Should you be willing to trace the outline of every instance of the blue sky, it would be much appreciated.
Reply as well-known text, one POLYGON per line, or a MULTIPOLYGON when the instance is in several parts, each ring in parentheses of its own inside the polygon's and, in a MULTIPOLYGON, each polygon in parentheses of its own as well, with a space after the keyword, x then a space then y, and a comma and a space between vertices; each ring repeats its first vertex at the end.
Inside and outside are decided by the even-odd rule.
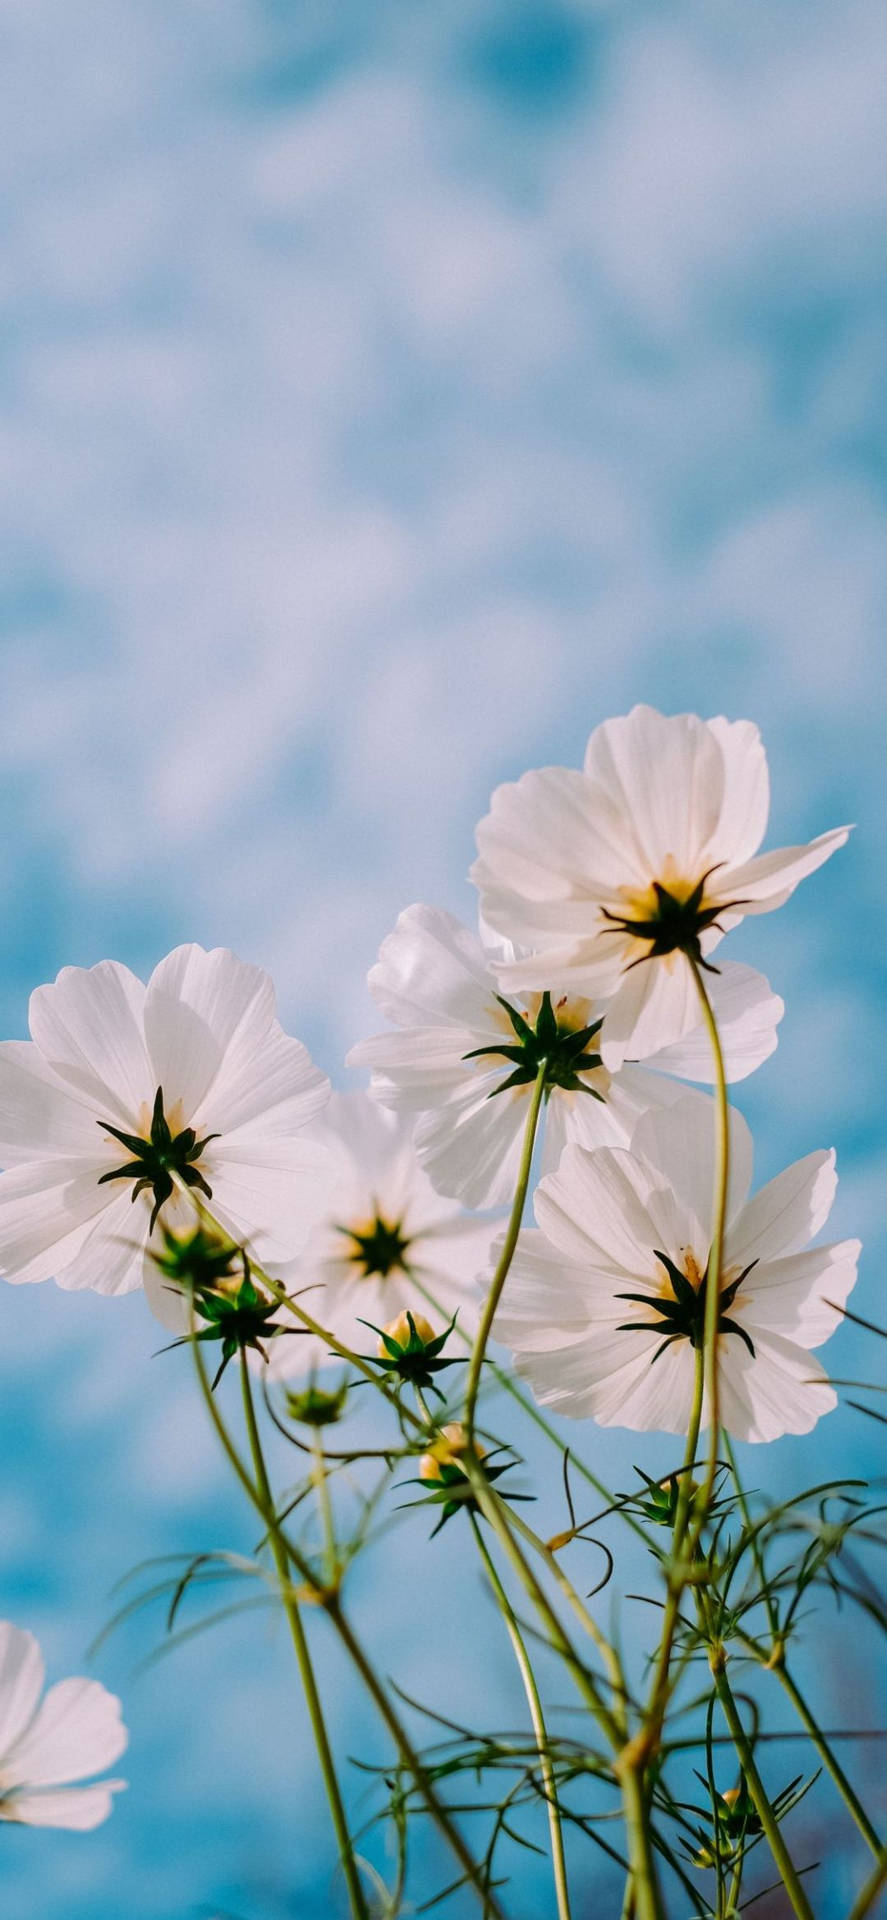
MULTIPOLYGON (((591 725, 637 700, 758 720, 771 753, 774 845, 854 819, 852 845, 777 915, 736 938, 788 1001, 779 1054, 742 1094, 764 1171, 834 1141, 844 1177, 836 1224, 867 1242, 858 1305, 878 1315, 883 1231, 884 672, 887 151, 887 23, 880 0, 780 0, 766 8, 714 0, 283 4, 283 0, 8 0, 0 25, 3 93, 0 612, 3 654, 0 1010, 6 1035, 25 1033, 28 991, 63 965, 114 956, 143 971, 180 939, 225 943, 273 970, 285 1019, 341 1084, 345 1049, 374 1023, 364 973, 401 905, 422 897, 468 912, 473 828, 495 783, 531 764, 578 761, 591 725)), ((248 1920, 327 1911, 330 1897, 308 1750, 278 1635, 223 1631, 139 1679, 136 1634, 105 1650, 97 1670, 123 1693, 133 1734, 130 1795, 92 1840, 13 1832, 4 1846, 10 1920, 188 1920, 226 1908, 248 1920)), ((42 1634, 54 1675, 79 1669, 118 1575, 152 1552, 249 1540, 191 1396, 186 1367, 149 1358, 157 1337, 141 1302, 68 1297, 47 1285, 3 1298, 3 1609, 42 1634)), ((421 1672, 426 1599, 441 1566, 409 1537, 388 1592, 380 1571, 358 1592, 367 1620, 421 1672)), ((779 1475, 859 1465, 871 1432, 845 1411, 805 1447, 775 1450, 779 1475)), ((504 1718, 515 1711, 510 1675, 479 1626, 461 1658, 463 1698, 489 1684, 504 1718)), ((334 1673, 335 1726, 349 1752, 371 1737, 351 1693, 334 1673)), ((478 1591, 464 1566, 451 1575, 470 1609, 478 1591)), ((605 1439, 608 1472, 635 1456, 605 1439)))

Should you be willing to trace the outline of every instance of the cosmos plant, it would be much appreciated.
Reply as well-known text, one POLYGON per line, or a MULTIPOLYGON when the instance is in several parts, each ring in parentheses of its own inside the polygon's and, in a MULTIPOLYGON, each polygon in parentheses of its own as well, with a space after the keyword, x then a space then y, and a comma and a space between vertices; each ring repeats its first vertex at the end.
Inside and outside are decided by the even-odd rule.
MULTIPOLYGON (((626 1920, 733 1920, 769 1888, 799 1920, 822 1911, 800 1803, 820 1773, 855 1834, 853 1920, 873 1912, 887 1878, 887 1855, 845 1755, 796 1676, 823 1595, 887 1625, 867 1559, 879 1546, 876 1514, 860 1484, 833 1479, 777 1500, 768 1451, 786 1435, 808 1435, 838 1402, 818 1353, 847 1313, 860 1243, 820 1239, 836 1193, 835 1153, 811 1150, 755 1189, 751 1132, 727 1096, 773 1054, 784 1005, 761 974, 721 953, 741 919, 777 909, 848 837, 840 827, 803 846, 761 853, 769 806, 767 758, 754 725, 637 708, 592 733, 582 769, 542 768, 498 789, 478 830, 478 931, 429 904, 406 907, 368 976, 385 1029, 351 1049, 348 1065, 371 1069, 369 1090, 338 1093, 278 1022, 270 979, 229 952, 184 945, 159 963, 146 986, 117 961, 64 972, 31 996, 29 1040, 0 1047, 0 1271, 10 1283, 47 1281, 115 1296, 139 1287, 169 1334, 166 1365, 188 1365, 238 1491, 260 1522, 257 1555, 199 1553, 174 1570, 167 1597, 168 1632, 208 1578, 257 1589, 286 1619, 330 1811, 340 1899, 355 1920, 393 1920, 451 1895, 490 1920, 521 1920, 520 1846, 548 1851, 551 1915, 575 1920, 594 1903, 626 1920), (450 1608, 427 1700, 407 1702, 364 1638, 350 1570, 362 1554, 385 1582, 384 1534, 393 1523, 410 1530, 445 1594, 454 1555, 474 1553, 524 1695, 523 1721, 497 1731, 481 1698, 472 1725, 452 1718, 445 1674, 473 1627, 450 1608), (313 1643, 324 1627, 366 1691, 379 1726, 378 1809, 395 1849, 383 1874, 352 1814, 315 1669, 313 1643), (603 1481, 601 1428, 660 1436, 626 1487, 603 1481), (413 1835, 431 1822, 452 1866, 444 1888, 427 1883, 429 1851, 413 1835), (542 1521, 535 1501, 547 1448, 560 1458, 555 1511, 542 1521), (273 1486, 269 1438, 289 1445, 297 1483, 273 1486), (752 1495, 734 1443, 756 1446, 752 1495), (793 1725, 770 1726, 775 1694, 793 1725)), ((7 1820, 88 1828, 107 1816, 117 1781, 73 1786, 112 1762, 125 1744, 117 1704, 97 1682, 65 1681, 37 1705, 43 1668, 32 1636, 7 1624, 0 1635, 0 1814, 7 1820)))

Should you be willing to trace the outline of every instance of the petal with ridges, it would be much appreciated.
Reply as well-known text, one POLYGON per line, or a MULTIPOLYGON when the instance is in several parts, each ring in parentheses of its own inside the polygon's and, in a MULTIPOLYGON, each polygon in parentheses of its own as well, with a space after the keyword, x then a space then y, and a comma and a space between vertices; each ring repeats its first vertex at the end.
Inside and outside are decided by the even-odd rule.
POLYGON ((5 1783, 27 1787, 54 1786, 87 1778, 117 1760, 128 1744, 128 1733, 122 1722, 120 1701, 97 1681, 80 1677, 63 1680, 49 1689, 28 1728, 4 1760, 5 1783))
POLYGON ((129 969, 117 962, 103 961, 91 969, 63 968, 54 982, 33 991, 28 1008, 31 1036, 54 1071, 115 1123, 131 1129, 144 1103, 152 1101, 156 1088, 144 1043, 145 987, 129 969))
POLYGON ((752 1197, 729 1227, 725 1251, 731 1267, 743 1267, 752 1259, 763 1263, 803 1249, 823 1227, 831 1209, 837 1186, 834 1150, 819 1150, 806 1156, 778 1175, 752 1197))
POLYGON ((20 1738, 32 1719, 43 1684, 44 1666, 39 1646, 33 1634, 6 1621, 0 1621, 0 1767, 8 1752, 20 1738))
POLYGON ((16 1792, 7 1801, 0 1800, 0 1819, 10 1822, 75 1831, 91 1831, 103 1822, 110 1814, 115 1793, 125 1790, 127 1783, 122 1780, 110 1780, 91 1786, 40 1792, 16 1792))

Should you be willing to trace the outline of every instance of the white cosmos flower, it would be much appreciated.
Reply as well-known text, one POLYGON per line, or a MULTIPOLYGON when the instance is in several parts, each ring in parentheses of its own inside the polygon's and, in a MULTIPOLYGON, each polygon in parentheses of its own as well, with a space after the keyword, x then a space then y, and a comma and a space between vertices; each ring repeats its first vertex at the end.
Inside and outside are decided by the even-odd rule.
POLYGON ((282 1260, 297 1252, 324 1201, 329 1172, 324 1150, 298 1131, 324 1106, 330 1087, 301 1044, 284 1033, 277 1020, 271 977, 225 950, 184 945, 160 962, 146 986, 121 964, 107 960, 89 970, 68 968, 31 995, 29 1015, 32 1041, 0 1044, 0 1189, 0 1274, 12 1282, 40 1281, 54 1275, 61 1286, 117 1295, 144 1284, 157 1317, 178 1326, 179 1306, 161 1282, 147 1248, 161 1242, 160 1227, 182 1230, 195 1224, 192 1201, 172 1186, 177 1173, 237 1240, 248 1238, 259 1259, 282 1260))
MULTIPOLYGON (((333 1094, 322 1123, 312 1131, 331 1150, 337 1177, 323 1219, 317 1224, 299 1261, 281 1276, 290 1292, 299 1295, 307 1311, 353 1352, 375 1352, 376 1339, 366 1326, 386 1327, 404 1310, 425 1314, 439 1334, 458 1308, 458 1328, 470 1334, 478 1322, 477 1275, 488 1266, 491 1243, 500 1223, 473 1219, 434 1191, 415 1154, 410 1120, 386 1110, 365 1093, 333 1094)), ((335 1362, 324 1343, 309 1336, 283 1335, 270 1345, 270 1371, 279 1377, 335 1362)))
MULTIPOLYGON (((500 997, 494 965, 503 955, 502 943, 482 942, 448 912, 415 904, 401 914, 369 976, 370 989, 381 1011, 401 1029, 359 1043, 348 1055, 348 1065, 372 1068, 372 1093, 385 1104, 418 1117, 415 1139, 418 1154, 436 1188, 476 1208, 508 1203, 514 1193, 533 1074, 511 1087, 518 1036, 500 997)), ((548 977, 564 1069, 547 1093, 544 1121, 544 1166, 554 1169, 568 1140, 585 1145, 627 1145, 640 1115, 650 1107, 670 1105, 685 1094, 680 1079, 712 1081, 711 1046, 701 1021, 685 1037, 646 1060, 611 1073, 601 1062, 595 1034, 579 1056, 567 1052, 573 1037, 604 1017, 608 1005, 562 989, 548 977)), ((742 965, 727 965, 710 983, 730 1080, 742 1079, 772 1053, 784 1005, 761 975, 742 965)), ((520 992, 512 1005, 536 1028, 542 995, 520 992)))
POLYGON ((86 1831, 99 1825, 110 1813, 113 1794, 126 1786, 122 1780, 108 1779, 86 1785, 69 1784, 87 1780, 117 1760, 128 1744, 128 1734, 121 1720, 120 1702, 94 1679, 70 1678, 52 1686, 40 1702, 45 1667, 34 1635, 3 1620, 0 1624, 0 1820, 86 1831))
MULTIPOLYGON (((638 1124, 631 1151, 568 1146, 557 1173, 542 1179, 534 1200, 538 1229, 522 1233, 494 1327, 539 1400, 561 1412, 631 1429, 688 1430, 696 1361, 689 1327, 702 1310, 702 1283, 709 1256, 713 1163, 710 1103, 692 1094, 666 1112, 649 1112, 638 1124)), ((840 1310, 856 1278, 858 1241, 808 1247, 828 1216, 837 1186, 833 1152, 812 1152, 748 1199, 753 1147, 746 1124, 733 1112, 731 1132, 732 1175, 723 1263, 719 1349, 720 1422, 741 1440, 760 1441, 809 1430, 837 1399, 810 1350, 825 1341, 840 1321, 840 1310)))
POLYGON ((706 956, 743 915, 764 913, 784 903, 802 878, 820 866, 847 838, 848 827, 823 834, 808 845, 757 855, 770 810, 768 769, 758 729, 748 721, 706 720, 687 714, 668 717, 639 705, 627 716, 606 721, 591 734, 582 771, 563 768, 539 769, 495 790, 490 812, 477 829, 479 856, 471 875, 481 893, 482 913, 492 926, 533 950, 532 955, 501 967, 503 992, 545 987, 553 978, 577 993, 614 996, 601 1033, 603 1063, 612 1071, 627 1057, 643 1058, 696 1026, 699 1000, 682 947, 706 956))

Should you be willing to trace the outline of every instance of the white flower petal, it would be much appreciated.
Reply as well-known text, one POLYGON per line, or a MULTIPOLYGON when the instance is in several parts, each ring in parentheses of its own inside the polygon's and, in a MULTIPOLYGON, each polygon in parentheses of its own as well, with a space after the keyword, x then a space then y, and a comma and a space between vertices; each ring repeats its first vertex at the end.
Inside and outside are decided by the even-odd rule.
POLYGON ((683 955, 675 953, 657 961, 643 960, 624 974, 607 1008, 599 1038, 600 1053, 604 1064, 611 1072, 617 1071, 628 1058, 638 1061, 659 1053, 664 1046, 679 1040, 698 1025, 700 1016, 699 998, 691 970, 683 955))
POLYGON ((274 1017, 274 990, 269 976, 261 969, 243 962, 227 949, 206 950, 193 943, 178 947, 162 960, 152 974, 145 997, 144 1024, 155 1086, 163 1085, 166 1103, 178 1098, 189 1123, 198 1112, 220 1072, 232 1047, 251 1047, 263 1040, 274 1017))
POLYGON ((830 1337, 842 1320, 841 1309, 856 1280, 860 1241, 848 1239, 756 1265, 743 1284, 732 1313, 750 1327, 783 1335, 805 1348, 815 1348, 830 1337))
POLYGON ((752 1197, 729 1227, 725 1251, 731 1267, 740 1268, 755 1260, 762 1262, 776 1259, 804 1248, 822 1228, 831 1209, 837 1185, 834 1150, 820 1150, 806 1156, 778 1175, 752 1197))
POLYGON ((779 1335, 762 1332, 755 1335, 755 1355, 754 1359, 740 1340, 729 1337, 721 1343, 721 1377, 719 1385, 719 1412, 722 1424, 737 1439, 753 1442, 771 1441, 785 1434, 802 1434, 811 1430, 821 1416, 836 1407, 837 1398, 817 1360, 806 1349, 779 1335))
POLYGON ((554 767, 530 771, 517 782, 501 786, 493 793, 490 812, 477 828, 478 857, 470 876, 482 895, 482 914, 495 929, 530 946, 544 944, 555 926, 564 938, 593 937, 601 931, 600 898, 608 898, 627 880, 632 880, 637 856, 629 820, 611 805, 602 819, 592 809, 592 795, 587 778, 577 770, 554 767))
MULTIPOLYGON (((674 1190, 701 1225, 706 1249, 710 1242, 713 1213, 715 1162, 715 1102, 702 1093, 685 1093, 683 1098, 664 1111, 651 1109, 639 1120, 632 1139, 632 1152, 646 1159, 657 1171, 661 1182, 674 1190)), ((730 1158, 727 1217, 731 1221, 745 1202, 751 1182, 753 1166, 753 1140, 746 1122, 736 1108, 729 1108, 730 1158)))
MULTIPOLYGON (((753 856, 765 835, 770 805, 769 776, 765 752, 757 726, 748 721, 729 722, 723 717, 715 717, 705 724, 719 746, 722 759, 722 796, 716 831, 716 844, 711 844, 712 856, 719 862, 732 866, 753 856)), ((703 872, 706 868, 709 848, 704 848, 701 855, 703 872)))
POLYGON ((620 885, 637 876, 641 884, 660 874, 669 857, 682 875, 696 877, 702 849, 710 844, 720 820, 724 793, 724 762, 720 742, 705 722, 690 714, 666 717, 648 706, 638 705, 629 714, 603 722, 591 735, 585 755, 585 773, 592 786, 595 824, 600 813, 609 827, 613 811, 619 821, 619 840, 630 831, 636 848, 632 872, 621 872, 620 885))
POLYGON ((114 1794, 125 1789, 127 1782, 120 1780, 110 1780, 86 1787, 36 1792, 17 1792, 6 1801, 0 1800, 0 1819, 16 1823, 78 1831, 90 1831, 102 1823, 111 1813, 114 1794))
POLYGON ((9 1751, 21 1737, 31 1720, 43 1685, 44 1666, 39 1646, 34 1636, 26 1630, 18 1628, 8 1621, 0 1621, 0 1768, 9 1751))
POLYGON ((489 1025, 492 988, 488 959, 478 938, 451 914, 425 904, 415 904, 402 911, 393 931, 381 944, 378 960, 368 975, 368 986, 382 1013, 400 1027, 411 1028, 443 1024, 471 1030, 489 1025))
POLYGON ((276 1263, 290 1260, 300 1252, 314 1223, 324 1213, 333 1184, 334 1170, 329 1154, 322 1142, 302 1134, 291 1140, 271 1140, 255 1144, 230 1138, 213 1144, 200 1163, 213 1192, 208 1208, 235 1240, 245 1240, 260 1261, 276 1263))
MULTIPOLYGON (((591 1319, 603 1314, 613 1319, 612 1274, 594 1274, 587 1263, 572 1262, 565 1258, 539 1229, 525 1229, 520 1235, 495 1320, 495 1338, 514 1350, 524 1353, 559 1351, 586 1332, 591 1319)), ((492 1248, 494 1260, 501 1250, 501 1241, 492 1248)))
POLYGON ((98 1186, 101 1164, 90 1168, 81 1160, 56 1160, 16 1167, 0 1175, 0 1275, 15 1284, 60 1277, 79 1252, 96 1217, 108 1211, 116 1196, 107 1186, 98 1186))
MULTIPOLYGON (((766 978, 756 970, 739 963, 723 962, 718 973, 707 976, 706 985, 718 1025, 728 1083, 740 1081, 762 1064, 778 1046, 776 1028, 784 1013, 784 1001, 772 991, 766 978)), ((681 1038, 644 1059, 644 1065, 651 1070, 709 1084, 715 1080, 711 1043, 702 1019, 681 1038)))
POLYGON ((142 1282, 148 1307, 157 1321, 171 1333, 178 1336, 187 1336, 190 1326, 190 1313, 188 1299, 157 1266, 154 1260, 147 1253, 143 1261, 142 1282))
POLYGON ((465 1055, 476 1045, 484 1043, 485 1037, 474 1031, 449 1026, 416 1028, 382 1034, 357 1043, 345 1058, 349 1067, 369 1067, 373 1072, 372 1091, 374 1097, 403 1109, 422 1110, 459 1095, 481 1064, 466 1062, 465 1055))
MULTIPOLYGON (((144 1192, 133 1200, 131 1183, 126 1183, 122 1192, 118 1186, 111 1203, 96 1219, 70 1259, 54 1277, 64 1290, 88 1289, 109 1297, 125 1294, 137 1288, 142 1282, 144 1253, 149 1231, 152 1195, 144 1192)), ((162 1213, 168 1218, 171 1203, 167 1203, 162 1213)))
POLYGON ((50 1687, 31 1723, 4 1760, 4 1783, 31 1788, 82 1780, 113 1763, 128 1745, 128 1734, 122 1722, 120 1701, 97 1681, 84 1678, 70 1678, 50 1687))
POLYGON ((570 1144, 565 1150, 556 1173, 544 1177, 536 1191, 535 1212, 538 1225, 570 1263, 607 1268, 616 1276, 646 1277, 655 1282, 659 1273, 653 1251, 663 1243, 651 1214, 651 1207, 668 1199, 656 1191, 653 1170, 628 1152, 604 1148, 591 1153, 570 1144))
POLYGON ((102 1116, 130 1130, 144 1102, 152 1103, 156 1089, 146 1051, 143 1024, 145 988, 129 969, 117 962, 105 961, 90 969, 64 967, 54 983, 38 987, 30 998, 29 1015, 31 1035, 47 1062, 68 1086, 77 1090, 102 1116))
POLYGON ((743 912, 749 914, 768 912, 783 904, 803 878, 815 871, 846 842, 852 827, 846 826, 823 834, 806 845, 774 850, 714 878, 710 890, 712 898, 741 903, 743 912))
POLYGON ((439 1111, 428 1111, 417 1121, 415 1147, 436 1189, 444 1195, 462 1200, 471 1209, 489 1208, 509 1203, 514 1195, 529 1107, 529 1087, 496 1092, 502 1077, 499 1073, 470 1080, 459 1099, 453 1099, 439 1111))
POLYGON ((97 1123, 108 1114, 108 1103, 90 1102, 62 1080, 46 1062, 35 1042, 11 1041, 0 1043, 0 1163, 6 1168, 58 1155, 69 1157, 82 1153, 94 1160, 100 1135, 97 1123))

